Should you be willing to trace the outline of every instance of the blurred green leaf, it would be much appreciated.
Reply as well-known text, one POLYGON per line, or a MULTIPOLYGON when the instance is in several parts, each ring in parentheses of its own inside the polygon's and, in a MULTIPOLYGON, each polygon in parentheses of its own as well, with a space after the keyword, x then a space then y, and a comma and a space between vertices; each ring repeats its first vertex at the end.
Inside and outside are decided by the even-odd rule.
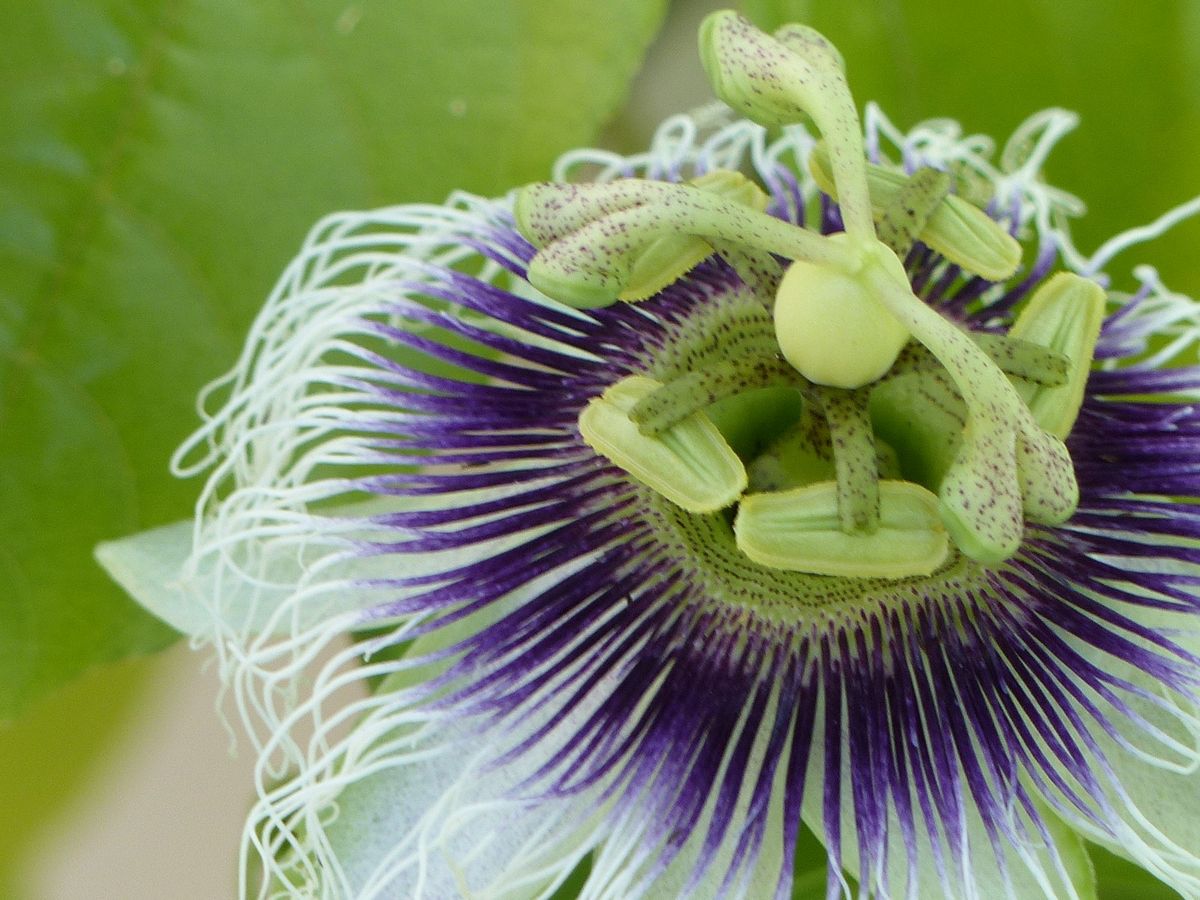
POLYGON ((490 194, 544 175, 554 156, 589 139, 616 107, 662 17, 664 0, 448 0, 438 3, 109 0, 97 4, 49 0, 31 5, 8 2, 0 47, 0 327, 0 578, 0 720, 91 664, 163 646, 172 636, 108 584, 90 557, 95 542, 188 515, 196 485, 175 483, 165 472, 169 453, 194 424, 193 397, 200 386, 232 363, 250 318, 311 223, 330 209, 441 199, 455 187, 490 194))
MULTIPOLYGON (((762 27, 773 28, 787 21, 805 21, 828 35, 844 53, 852 87, 860 103, 874 98, 902 128, 926 118, 947 116, 958 119, 966 129, 1004 139, 1029 113, 1054 105, 1079 111, 1083 123, 1052 155, 1047 169, 1052 182, 1083 197, 1090 213, 1073 228, 1079 248, 1089 252, 1114 233, 1144 223, 1200 192, 1200 5, 1192 0, 1159 0, 1133 5, 1123 0, 998 0, 988 3, 934 3, 918 0, 859 5, 838 0, 743 0, 740 7, 762 27)), ((1158 265, 1170 287, 1200 295, 1200 267, 1196 267, 1194 246, 1200 241, 1200 223, 1192 220, 1146 248, 1130 251, 1110 268, 1117 275, 1139 261, 1158 265)))
POLYGON ((129 715, 148 683, 146 677, 155 671, 148 661, 143 660, 110 667, 80 679, 53 696, 40 699, 17 723, 0 724, 0 807, 5 813, 0 819, 0 897, 13 898, 25 895, 17 886, 23 869, 23 853, 36 842, 46 827, 53 824, 87 780, 96 771, 98 754, 111 747, 128 723, 129 715))
POLYGON ((1095 845, 1089 845, 1089 852, 1094 866, 1099 887, 1099 900, 1179 900, 1181 895, 1138 866, 1095 845))

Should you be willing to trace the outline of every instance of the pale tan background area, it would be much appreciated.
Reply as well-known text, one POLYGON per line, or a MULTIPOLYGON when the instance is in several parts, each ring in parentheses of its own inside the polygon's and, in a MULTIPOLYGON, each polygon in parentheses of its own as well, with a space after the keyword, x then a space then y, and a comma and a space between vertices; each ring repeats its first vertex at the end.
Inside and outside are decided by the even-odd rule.
POLYGON ((222 900, 236 895, 235 873, 240 832, 251 792, 253 755, 243 741, 236 758, 230 755, 230 737, 214 709, 219 683, 204 654, 192 652, 183 641, 150 663, 150 687, 144 694, 130 724, 103 754, 85 787, 57 823, 42 834, 24 875, 21 900, 222 900))

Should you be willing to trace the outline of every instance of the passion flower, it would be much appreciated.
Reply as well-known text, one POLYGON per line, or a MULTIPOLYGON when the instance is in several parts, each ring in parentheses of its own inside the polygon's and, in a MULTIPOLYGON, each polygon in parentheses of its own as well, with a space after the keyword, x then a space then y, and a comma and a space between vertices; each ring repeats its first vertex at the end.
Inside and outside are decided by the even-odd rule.
POLYGON ((175 460, 180 474, 208 472, 195 523, 102 547, 101 559, 143 602, 210 643, 259 756, 258 799, 246 829, 247 871, 262 865, 261 895, 547 897, 587 858, 583 897, 792 896, 795 848, 807 828, 828 850, 828 890, 883 896, 1079 896, 1091 878, 1080 835, 1119 850, 1189 896, 1200 896, 1197 826, 1200 534, 1200 435, 1197 307, 1141 268, 1134 294, 1111 291, 1101 270, 1119 252, 1196 210, 1194 202, 1084 258, 1065 229, 1075 200, 1043 183, 1038 166, 1073 119, 1053 110, 1024 125, 995 164, 988 144, 941 119, 901 134, 872 106, 862 127, 835 48, 801 25, 767 36, 733 13, 716 13, 701 28, 701 54, 718 96, 749 120, 668 120, 648 153, 628 159, 586 150, 564 157, 554 180, 494 201, 456 194, 447 204, 339 214, 319 224, 268 300, 236 368, 205 396, 206 422, 175 460))

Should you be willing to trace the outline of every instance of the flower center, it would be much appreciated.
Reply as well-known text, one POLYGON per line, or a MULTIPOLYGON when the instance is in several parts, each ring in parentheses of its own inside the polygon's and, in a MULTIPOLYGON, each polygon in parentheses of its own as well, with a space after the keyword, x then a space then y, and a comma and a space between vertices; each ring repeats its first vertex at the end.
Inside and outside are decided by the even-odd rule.
POLYGON ((764 193, 737 172, 714 172, 683 185, 628 179, 604 185, 537 184, 522 190, 515 208, 518 229, 540 248, 528 269, 529 281, 552 297, 582 307, 646 299, 716 252, 738 272, 754 310, 738 323, 708 326, 683 342, 682 364, 623 379, 588 404, 578 420, 582 436, 597 452, 686 512, 702 516, 737 505, 732 527, 739 550, 759 566, 814 574, 892 579, 931 574, 948 560, 952 547, 983 564, 997 564, 1017 552, 1026 520, 1055 524, 1072 516, 1079 494, 1064 441, 1078 412, 1106 297, 1097 284, 1062 273, 1037 290, 1006 336, 969 334, 915 296, 901 260, 919 239, 962 268, 993 280, 1009 278, 1019 264, 1020 246, 982 211, 951 194, 948 175, 928 169, 906 177, 866 163, 858 118, 836 50, 816 32, 793 26, 770 38, 733 13, 717 13, 701 29, 702 56, 719 97, 764 125, 785 125, 811 118, 825 140, 812 159, 815 180, 839 202, 846 231, 826 236, 766 215, 764 193))

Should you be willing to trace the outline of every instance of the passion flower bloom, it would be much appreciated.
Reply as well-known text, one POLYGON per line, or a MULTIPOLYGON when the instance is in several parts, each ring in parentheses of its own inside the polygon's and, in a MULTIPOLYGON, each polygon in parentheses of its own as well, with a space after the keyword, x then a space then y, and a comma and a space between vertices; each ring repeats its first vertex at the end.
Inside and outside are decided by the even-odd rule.
POLYGON ((1103 271, 1117 254, 1198 210, 1196 201, 1085 256, 1074 248, 1066 223, 1081 204, 1041 180, 1041 163, 1075 119, 1056 109, 1029 119, 994 162, 991 142, 937 119, 903 134, 871 105, 861 126, 836 49, 800 25, 766 36, 730 12, 705 22, 700 49, 718 96, 738 112, 669 119, 647 153, 628 158, 589 150, 565 156, 552 180, 495 201, 457 194, 445 204, 332 215, 316 227, 259 315, 240 362, 201 399, 206 422, 175 460, 180 474, 208 472, 196 522, 102 547, 101 558, 142 602, 216 649, 229 695, 258 755, 258 798, 246 827, 242 893, 410 898, 549 896, 586 860, 583 897, 791 897, 797 843, 810 831, 827 849, 827 891, 883 896, 1086 897, 1092 880, 1082 837, 1117 850, 1189 896, 1200 896, 1200 697, 1200 434, 1197 306, 1139 267, 1132 294, 1110 289, 1103 271))

